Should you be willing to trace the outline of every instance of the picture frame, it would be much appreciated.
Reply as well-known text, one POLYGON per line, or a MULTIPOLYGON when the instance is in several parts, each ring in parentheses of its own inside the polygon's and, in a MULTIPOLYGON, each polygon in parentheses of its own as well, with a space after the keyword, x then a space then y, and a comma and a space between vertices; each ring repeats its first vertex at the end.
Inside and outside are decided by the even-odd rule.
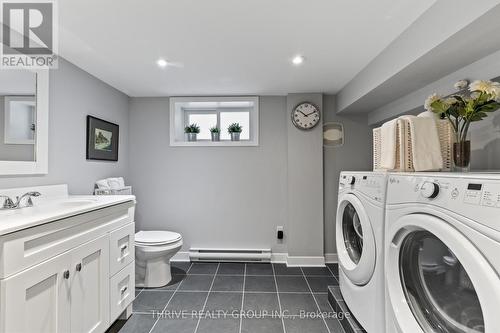
POLYGON ((87 131, 86 154, 87 160, 118 161, 119 139, 119 125, 88 115, 87 118, 87 131))

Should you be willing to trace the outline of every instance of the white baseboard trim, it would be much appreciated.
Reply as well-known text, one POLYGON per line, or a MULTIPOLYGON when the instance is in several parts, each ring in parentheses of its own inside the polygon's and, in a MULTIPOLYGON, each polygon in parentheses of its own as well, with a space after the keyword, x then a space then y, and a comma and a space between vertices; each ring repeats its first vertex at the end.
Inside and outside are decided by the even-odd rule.
POLYGON ((306 266, 313 267, 321 267, 325 266, 325 257, 321 256, 288 256, 287 258, 287 262, 286 262, 288 267, 306 266))
MULTIPOLYGON (((288 253, 272 253, 271 258, 271 263, 283 263, 290 267, 299 266, 307 266, 312 267, 323 266, 327 263, 333 263, 337 262, 337 254, 325 254, 325 257, 317 256, 289 256, 288 253)), ((171 258, 171 262, 190 262, 189 251, 179 252, 171 258)))
POLYGON ((334 253, 326 253, 325 256, 325 262, 328 263, 338 263, 338 254, 334 253))
POLYGON ((288 255, 287 253, 272 253, 271 256, 271 262, 274 263, 281 263, 285 264, 287 263, 287 259, 288 255))
POLYGON ((172 257, 171 261, 176 262, 188 262, 190 261, 189 252, 185 251, 187 252, 179 252, 172 257))

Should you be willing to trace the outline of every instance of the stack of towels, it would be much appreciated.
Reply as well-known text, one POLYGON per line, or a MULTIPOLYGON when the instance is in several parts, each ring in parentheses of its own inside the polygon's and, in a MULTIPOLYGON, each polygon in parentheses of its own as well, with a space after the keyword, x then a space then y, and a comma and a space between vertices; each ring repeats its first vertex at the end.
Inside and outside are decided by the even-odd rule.
POLYGON ((123 177, 119 177, 115 178, 109 178, 96 181, 96 188, 102 190, 114 190, 123 189, 125 186, 125 182, 123 177))
POLYGON ((398 123, 402 126, 406 120, 409 124, 411 135, 411 143, 414 171, 431 171, 443 169, 443 161, 439 137, 436 122, 436 117, 431 113, 425 112, 416 116, 403 116, 383 124, 381 128, 381 168, 388 170, 393 170, 396 166, 397 127, 398 123))

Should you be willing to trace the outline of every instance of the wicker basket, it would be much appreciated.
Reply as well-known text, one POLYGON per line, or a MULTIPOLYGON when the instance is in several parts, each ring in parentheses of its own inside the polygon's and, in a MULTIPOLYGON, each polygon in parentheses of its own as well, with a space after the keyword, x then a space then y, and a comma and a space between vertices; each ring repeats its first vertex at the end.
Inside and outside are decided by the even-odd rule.
POLYGON ((125 187, 118 189, 95 189, 94 191, 94 195, 131 195, 132 193, 132 187, 130 186, 125 186, 125 187))
MULTIPOLYGON (((396 154, 396 165, 394 170, 386 170, 381 168, 381 129, 376 127, 373 131, 373 170, 378 171, 414 172, 411 142, 411 132, 408 120, 401 119, 397 121, 396 154)), ((448 120, 439 120, 436 122, 443 160, 443 167, 442 171, 450 171, 452 168, 452 149, 454 136, 452 127, 448 120)))

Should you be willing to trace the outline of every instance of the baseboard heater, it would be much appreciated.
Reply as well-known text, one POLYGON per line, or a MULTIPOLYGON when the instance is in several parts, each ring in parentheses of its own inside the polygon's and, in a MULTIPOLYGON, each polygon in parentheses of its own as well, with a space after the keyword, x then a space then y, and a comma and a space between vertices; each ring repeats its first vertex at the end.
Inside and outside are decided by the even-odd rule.
POLYGON ((271 249, 213 249, 193 248, 189 249, 189 256, 191 261, 212 261, 235 262, 271 262, 271 249))

